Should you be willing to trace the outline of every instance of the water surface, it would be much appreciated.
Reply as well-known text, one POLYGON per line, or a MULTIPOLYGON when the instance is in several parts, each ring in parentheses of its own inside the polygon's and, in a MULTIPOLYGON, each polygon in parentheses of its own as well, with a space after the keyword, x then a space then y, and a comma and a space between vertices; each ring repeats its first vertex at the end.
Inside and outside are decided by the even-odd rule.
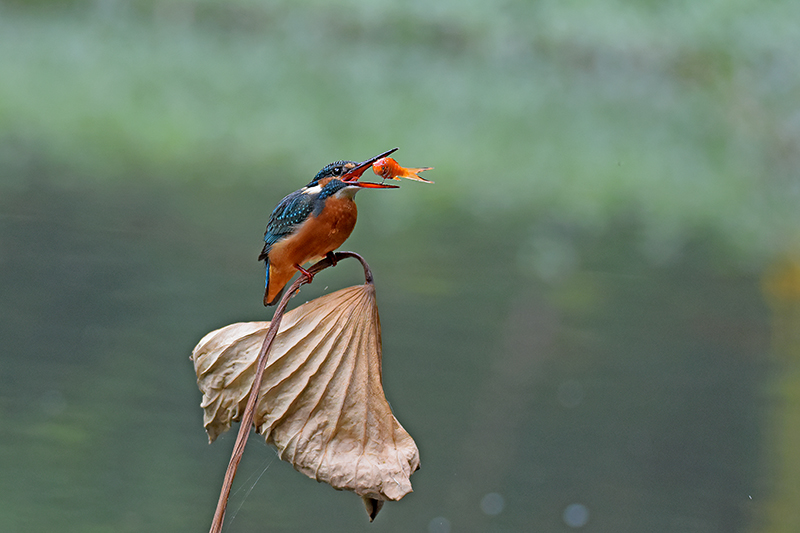
MULTIPOLYGON (((429 214, 405 228, 394 227, 360 195, 361 219, 346 247, 363 253, 374 270, 383 327, 385 389, 396 415, 419 444, 423 468, 412 477, 415 491, 400 502, 387 504, 374 524, 368 524, 359 498, 313 482, 279 461, 257 436, 251 440, 235 486, 226 531, 568 531, 745 531, 754 517, 754 503, 765 497, 763 484, 770 317, 759 288, 759 266, 738 257, 710 232, 697 231, 684 244, 656 247, 635 217, 615 219, 602 228, 579 228, 533 213, 506 213, 501 219, 451 210, 429 214)), ((0 529, 13 533, 56 529, 66 532, 201 531, 209 526, 234 434, 207 445, 189 352, 205 332, 235 321, 268 319, 270 312, 261 307, 262 271, 256 260, 268 212, 264 190, 244 185, 233 187, 141 185, 64 188, 45 181, 6 191, 0 199, 0 336, 3 344, 0 383, 0 462, 0 529)), ((319 276, 297 301, 359 281, 359 266, 344 264, 319 276)))

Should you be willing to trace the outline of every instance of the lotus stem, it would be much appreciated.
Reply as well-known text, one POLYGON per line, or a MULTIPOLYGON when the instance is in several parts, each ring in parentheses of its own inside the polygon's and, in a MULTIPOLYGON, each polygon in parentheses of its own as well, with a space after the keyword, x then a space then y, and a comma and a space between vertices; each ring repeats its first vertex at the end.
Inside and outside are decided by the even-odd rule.
MULTIPOLYGON (((269 351, 276 336, 288 302, 292 298, 302 285, 310 282, 307 276, 301 275, 284 294, 275 311, 260 351, 256 364, 256 372, 245 409, 240 421, 240 426, 229 463, 224 478, 222 488, 209 533, 221 533, 224 518, 234 478, 243 455, 253 422, 255 408, 264 373, 269 360, 269 351)), ((346 251, 332 254, 311 266, 308 271, 312 276, 317 273, 335 264, 340 260, 350 257, 357 259, 364 269, 365 283, 372 284, 373 280, 372 272, 364 258, 355 252, 346 251)))

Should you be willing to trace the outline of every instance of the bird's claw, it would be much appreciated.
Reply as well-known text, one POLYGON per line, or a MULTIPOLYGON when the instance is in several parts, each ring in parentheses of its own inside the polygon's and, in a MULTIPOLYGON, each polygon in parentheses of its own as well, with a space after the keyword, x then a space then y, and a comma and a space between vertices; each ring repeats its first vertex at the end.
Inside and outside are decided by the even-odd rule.
POLYGON ((297 264, 293 265, 300 273, 306 277, 306 283, 310 283, 313 281, 314 275, 309 271, 301 266, 297 264))

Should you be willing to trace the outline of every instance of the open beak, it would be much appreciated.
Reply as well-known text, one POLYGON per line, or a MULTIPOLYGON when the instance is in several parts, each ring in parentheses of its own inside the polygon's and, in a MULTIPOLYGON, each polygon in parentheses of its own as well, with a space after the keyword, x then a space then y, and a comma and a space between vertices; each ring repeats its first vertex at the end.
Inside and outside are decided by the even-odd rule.
POLYGON ((380 183, 365 182, 355 181, 347 182, 347 186, 353 187, 368 188, 399 188, 399 186, 395 185, 380 183))
MULTIPOLYGON (((357 164, 340 178, 343 182, 353 182, 358 180, 366 169, 370 167, 374 162, 389 155, 398 150, 398 148, 394 148, 357 164)), ((394 188, 387 186, 380 186, 377 184, 370 184, 362 183, 359 185, 363 186, 377 188, 394 188)))

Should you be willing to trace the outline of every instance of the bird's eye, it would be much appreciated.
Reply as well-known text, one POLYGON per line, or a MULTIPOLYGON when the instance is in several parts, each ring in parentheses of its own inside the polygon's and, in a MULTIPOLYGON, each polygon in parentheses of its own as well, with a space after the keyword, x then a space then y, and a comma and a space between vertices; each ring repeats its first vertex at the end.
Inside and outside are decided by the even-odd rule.
POLYGON ((337 176, 341 175, 343 168, 340 166, 335 166, 332 171, 333 175, 337 176))

